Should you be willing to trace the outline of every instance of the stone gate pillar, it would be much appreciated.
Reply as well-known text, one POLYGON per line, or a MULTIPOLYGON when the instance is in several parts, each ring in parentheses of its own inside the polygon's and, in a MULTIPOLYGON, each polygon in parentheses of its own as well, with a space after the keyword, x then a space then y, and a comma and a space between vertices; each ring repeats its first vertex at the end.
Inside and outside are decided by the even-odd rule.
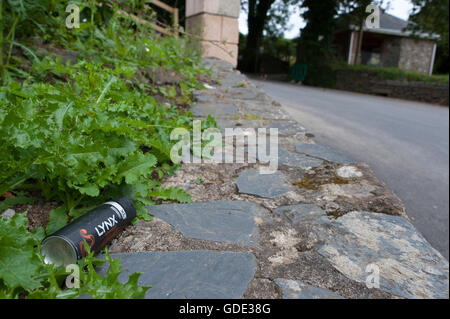
POLYGON ((202 38, 201 45, 203 56, 208 57, 215 57, 229 62, 236 66, 238 57, 239 29, 238 20, 240 12, 240 0, 186 0, 186 31, 198 35, 202 38))

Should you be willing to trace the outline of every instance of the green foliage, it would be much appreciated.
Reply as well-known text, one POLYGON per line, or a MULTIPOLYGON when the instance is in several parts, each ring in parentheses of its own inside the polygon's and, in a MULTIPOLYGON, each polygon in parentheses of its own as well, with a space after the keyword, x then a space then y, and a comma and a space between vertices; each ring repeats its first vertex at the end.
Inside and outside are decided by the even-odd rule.
POLYGON ((357 65, 343 65, 337 68, 341 68, 350 70, 361 71, 366 71, 374 73, 379 77, 384 80, 410 81, 429 83, 448 84, 449 82, 449 75, 437 75, 429 76, 421 73, 408 71, 402 69, 396 68, 377 67, 373 66, 357 65))
POLYGON ((36 198, 31 197, 27 196, 24 192, 17 192, 15 196, 6 198, 2 201, 0 203, 0 212, 2 212, 11 207, 16 205, 23 204, 30 204, 35 202, 36 198))
POLYGON ((69 218, 67 214, 66 215, 66 210, 64 206, 62 206, 55 209, 50 212, 50 220, 46 227, 46 234, 49 235, 60 229, 66 225, 68 221, 69 218))
POLYGON ((170 132, 175 127, 190 128, 192 117, 176 108, 162 105, 152 96, 154 89, 149 83, 135 81, 135 76, 139 70, 146 67, 163 65, 182 74, 186 80, 179 84, 179 90, 174 86, 159 89, 164 91, 167 99, 174 99, 180 90, 185 97, 201 85, 195 80, 195 75, 204 72, 196 67, 197 57, 191 56, 185 48, 187 41, 179 38, 159 38, 154 35, 132 31, 125 22, 116 17, 109 23, 108 27, 96 29, 93 44, 88 46, 78 39, 65 46, 92 55, 92 59, 79 58, 79 63, 72 65, 63 65, 60 60, 49 56, 40 57, 33 64, 26 78, 16 75, 24 82, 10 81, 8 85, 0 88, 0 151, 5 155, 0 160, 0 187, 33 172, 38 187, 48 200, 55 200, 64 202, 68 211, 74 208, 86 197, 97 197, 104 190, 112 186, 131 185, 140 189, 138 197, 146 198, 152 190, 148 189, 146 194, 139 185, 147 183, 154 171, 164 163, 170 163, 170 149, 174 142, 169 140, 170 132), (50 76, 55 83, 43 82, 50 76))
POLYGON ((239 68, 247 72, 258 72, 259 68, 258 63, 263 36, 280 37, 287 28, 288 30, 289 13, 300 0, 245 0, 240 4, 247 14, 248 26, 248 35, 246 38, 245 48, 241 45, 241 53, 244 57, 240 62, 239 68))
POLYGON ((257 1, 251 0, 242 0, 241 3, 242 10, 247 13, 249 17, 257 17, 257 10, 261 10, 265 7, 269 9, 265 13, 264 22, 264 26, 263 30, 265 35, 275 37, 282 37, 283 33, 293 27, 289 25, 289 17, 293 10, 295 11, 295 9, 300 0, 270 0, 260 1, 260 3, 254 4, 257 1), (265 6, 263 2, 270 2, 271 5, 265 6), (250 8, 253 8, 253 12, 250 11, 250 8))
POLYGON ((45 264, 40 253, 40 241, 43 237, 43 230, 39 229, 32 233, 27 230, 27 220, 25 214, 17 214, 11 218, 0 218, 0 298, 20 298, 40 299, 47 298, 58 299, 75 298, 83 294, 88 294, 95 298, 143 298, 150 287, 140 287, 137 282, 140 274, 136 273, 131 275, 127 283, 121 284, 117 279, 121 272, 120 259, 113 260, 106 251, 105 260, 95 258, 92 252, 79 263, 80 287, 68 288, 64 286, 65 280, 70 273, 66 272, 63 266, 57 266, 45 264), (110 263, 105 277, 96 273, 94 267, 106 262, 110 263))
POLYGON ((27 220, 24 214, 15 214, 11 219, 0 218, 0 278, 2 282, 0 286, 12 293, 16 290, 24 289, 30 291, 40 288, 42 285, 39 281, 33 278, 37 274, 42 270, 42 265, 34 247, 38 243, 35 234, 28 232, 27 227, 27 220))
POLYGON ((307 23, 306 27, 302 30, 297 52, 297 63, 306 64, 308 68, 308 74, 304 82, 309 85, 325 87, 334 87, 334 81, 333 70, 332 66, 334 62, 332 45, 333 33, 335 26, 335 17, 338 11, 339 4, 338 0, 326 0, 322 1, 306 0, 302 2, 302 7, 305 11, 302 15, 307 23))
MULTIPOLYGON (((110 264, 106 279, 93 272, 93 265, 99 262, 91 255, 82 261, 81 288, 77 290, 63 289, 61 279, 68 275, 64 269, 44 264, 39 252, 39 243, 43 236, 60 228, 72 219, 79 217, 105 200, 126 195, 134 200, 140 218, 150 220, 145 205, 153 205, 155 200, 190 202, 190 196, 182 189, 161 187, 162 179, 179 168, 170 161, 170 148, 178 141, 170 141, 170 130, 180 127, 192 130, 192 114, 186 111, 193 90, 203 88, 195 77, 208 72, 198 67, 200 59, 190 39, 176 36, 162 37, 126 17, 114 14, 116 7, 98 6, 98 1, 69 1, 81 7, 81 25, 79 29, 68 30, 65 26, 67 1, 51 0, 9 0, 0 2, 0 151, 0 196, 10 191, 16 196, 0 202, 0 211, 14 205, 34 202, 25 191, 32 189, 48 201, 56 201, 65 205, 52 210, 45 232, 41 227, 32 233, 28 231, 25 215, 18 214, 9 220, 0 218, 0 298, 73 298, 85 292, 97 298, 132 298, 143 297, 147 288, 137 288, 138 275, 132 275, 128 283, 122 286, 116 280, 120 272, 120 261, 105 257, 110 264), (180 75, 180 82, 171 85, 157 86, 146 70, 162 68, 174 71, 180 75), (77 55, 76 61, 62 63, 68 53, 77 55)), ((138 11, 143 1, 132 1, 127 4, 138 11)), ((203 123, 202 130, 213 125, 213 119, 203 123)))
POLYGON ((439 73, 448 74, 449 70, 449 0, 412 0, 414 7, 410 20, 416 23, 415 25, 411 25, 411 29, 416 32, 424 32, 437 34, 441 37, 438 42, 438 46, 436 55, 435 72, 439 73))

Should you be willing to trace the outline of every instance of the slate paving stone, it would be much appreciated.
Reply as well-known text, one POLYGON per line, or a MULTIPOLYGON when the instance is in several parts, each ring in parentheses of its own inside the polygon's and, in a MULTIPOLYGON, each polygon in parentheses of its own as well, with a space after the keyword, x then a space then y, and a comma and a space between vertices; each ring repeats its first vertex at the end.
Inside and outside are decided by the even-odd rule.
POLYGON ((256 119, 254 120, 238 119, 240 120, 232 119, 217 119, 216 122, 218 127, 224 132, 224 128, 239 128, 244 129, 253 128, 257 133, 259 128, 266 128, 266 134, 270 134, 270 128, 277 128, 279 136, 289 136, 294 135, 298 133, 305 133, 305 128, 300 125, 296 122, 290 121, 282 121, 260 120, 256 119))
POLYGON ((255 218, 267 215, 267 211, 259 205, 253 203, 241 201, 220 201, 216 202, 199 203, 183 204, 170 204, 151 206, 147 207, 150 215, 154 216, 168 223, 187 237, 219 242, 240 243, 246 245, 257 245, 258 241, 258 225, 255 218))
POLYGON ((274 198, 282 195, 292 190, 292 188, 286 181, 285 177, 282 173, 278 171, 273 174, 261 174, 259 170, 255 169, 250 170, 245 170, 240 173, 236 180, 237 185, 240 193, 248 194, 266 198, 274 198))
POLYGON ((284 135, 288 136, 290 135, 294 135, 298 133, 303 133, 306 131, 304 127, 300 126, 297 122, 291 121, 273 121, 266 125, 267 128, 278 128, 278 134, 280 135, 284 135))
POLYGON ((216 120, 216 121, 218 128, 222 130, 223 133, 225 128, 240 128, 244 129, 249 128, 254 128, 256 133, 258 128, 260 128, 264 127, 263 122, 262 120, 249 120, 221 119, 216 120))
POLYGON ((191 110, 193 115, 199 117, 205 117, 209 115, 213 117, 230 117, 237 116, 238 112, 237 107, 231 104, 215 103, 197 103, 192 106, 191 110))
POLYGON ((244 83, 247 83, 248 80, 246 76, 240 73, 235 72, 231 73, 221 74, 219 77, 220 83, 219 87, 223 90, 228 90, 228 94, 231 90, 237 88, 244 83))
POLYGON ((214 103, 214 102, 216 99, 217 98, 209 94, 203 90, 193 91, 193 101, 200 103, 214 103))
POLYGON ((414 298, 449 299, 449 263, 440 253, 431 246, 412 224, 402 217, 368 212, 351 212, 322 227, 315 227, 316 234, 320 241, 324 243, 318 252, 330 261, 335 268, 349 278, 364 284, 370 274, 375 275, 375 267, 378 268, 380 290, 405 298, 414 298), (368 264, 372 264, 371 269, 367 270, 368 264))
POLYGON ((276 209, 273 212, 274 215, 284 216, 293 224, 301 223, 307 221, 313 221, 325 223, 329 223, 329 221, 326 212, 319 207, 313 204, 299 204, 297 205, 283 206, 276 209))
POLYGON ((334 150, 330 147, 322 145, 314 144, 310 144, 300 143, 296 145, 296 152, 301 153, 316 157, 327 161, 342 164, 356 164, 356 162, 350 158, 334 150))
MULTIPOLYGON (((171 251, 169 252, 146 252, 119 254, 110 254, 113 259, 120 258, 123 272, 118 278, 119 282, 126 283, 131 274, 137 272, 142 273, 137 284, 143 286, 153 286, 146 293, 145 299, 233 299, 242 298, 249 283, 257 269, 255 257, 251 254, 247 253, 200 251, 171 251)), ((109 264, 105 264, 95 270, 100 274, 105 275, 109 264)))
POLYGON ((226 74, 231 74, 228 72, 234 72, 232 71, 236 68, 230 63, 219 59, 213 58, 204 58, 202 62, 203 66, 207 68, 213 68, 215 72, 221 71, 226 72, 228 73, 226 74))
POLYGON ((277 285, 282 289, 283 299, 346 299, 341 296, 335 293, 328 290, 312 286, 304 283, 298 280, 276 279, 275 281, 277 285))
POLYGON ((245 100, 249 100, 256 101, 254 100, 264 101, 268 101, 268 97, 261 91, 255 88, 230 88, 229 90, 230 96, 234 99, 245 100))
POLYGON ((323 161, 318 159, 309 157, 305 155, 288 151, 282 147, 278 147, 278 164, 284 165, 306 169, 318 167, 318 166, 322 165, 323 161))
POLYGON ((284 112, 281 108, 273 106, 270 101, 266 101, 250 100, 251 99, 235 103, 240 103, 244 113, 253 117, 261 119, 274 120, 289 120, 289 115, 284 112))

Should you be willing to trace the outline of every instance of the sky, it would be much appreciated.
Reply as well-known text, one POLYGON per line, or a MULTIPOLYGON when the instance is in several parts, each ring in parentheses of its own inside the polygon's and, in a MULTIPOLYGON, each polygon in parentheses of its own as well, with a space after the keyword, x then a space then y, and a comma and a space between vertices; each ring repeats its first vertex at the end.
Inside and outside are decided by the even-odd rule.
MULTIPOLYGON (((390 6, 386 12, 397 17, 407 20, 411 11, 413 8, 413 6, 409 0, 391 0, 390 6)), ((292 27, 291 29, 285 32, 285 37, 289 39, 296 38, 299 34, 299 30, 305 26, 305 23, 300 16, 297 9, 296 12, 292 12, 289 23, 292 27)), ((239 29, 242 34, 247 34, 248 30, 247 25, 247 16, 242 10, 239 19, 239 29)))

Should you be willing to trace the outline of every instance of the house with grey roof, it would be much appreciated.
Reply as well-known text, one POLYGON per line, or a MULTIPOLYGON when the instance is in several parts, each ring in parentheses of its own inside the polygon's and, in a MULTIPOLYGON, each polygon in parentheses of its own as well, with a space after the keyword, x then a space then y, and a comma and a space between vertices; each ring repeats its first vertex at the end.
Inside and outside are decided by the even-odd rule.
MULTIPOLYGON (((431 75, 433 70, 436 51, 436 41, 440 37, 435 34, 419 33, 409 30, 408 26, 413 23, 400 19, 381 10, 379 27, 373 28, 363 27, 362 55, 362 64, 372 66, 395 67, 410 71, 431 75)), ((357 52, 359 35, 359 27, 352 25, 342 28, 335 34, 334 43, 336 50, 336 55, 346 60, 351 65, 355 64, 357 52)))

